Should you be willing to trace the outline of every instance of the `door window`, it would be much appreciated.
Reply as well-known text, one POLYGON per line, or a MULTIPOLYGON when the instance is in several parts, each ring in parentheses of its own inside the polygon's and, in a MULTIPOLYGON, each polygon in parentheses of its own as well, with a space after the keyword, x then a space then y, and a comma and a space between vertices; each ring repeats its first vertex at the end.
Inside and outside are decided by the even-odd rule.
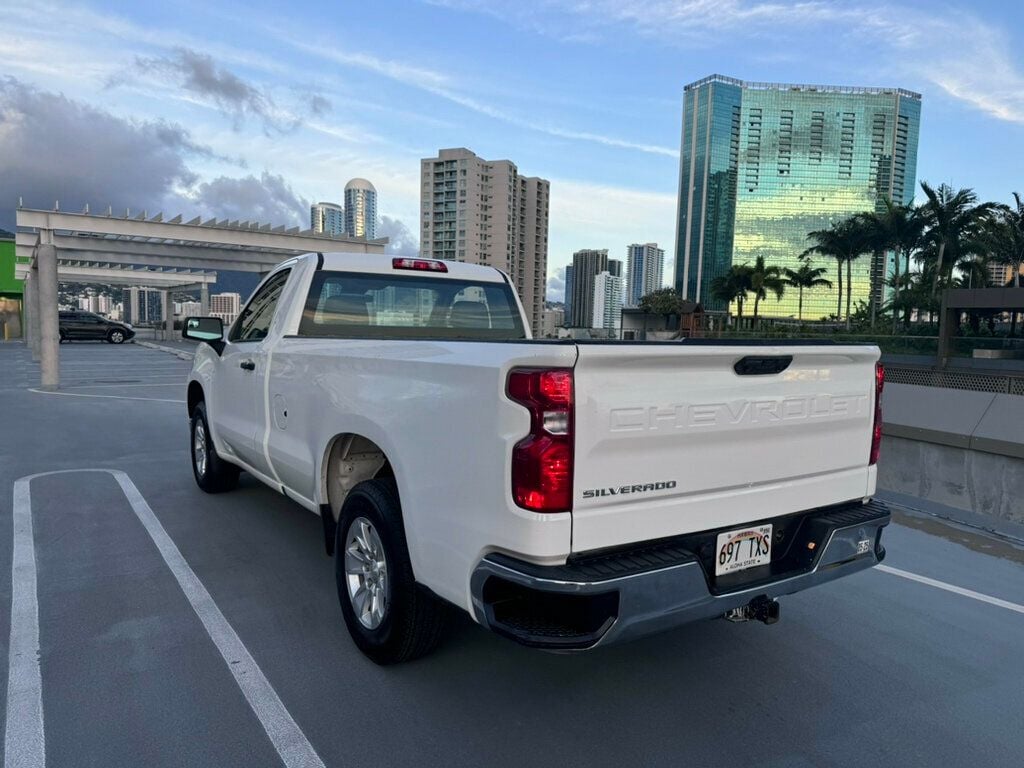
POLYGON ((232 328, 229 340, 239 342, 263 340, 268 334, 276 307, 288 277, 290 270, 283 270, 272 277, 250 300, 232 328))

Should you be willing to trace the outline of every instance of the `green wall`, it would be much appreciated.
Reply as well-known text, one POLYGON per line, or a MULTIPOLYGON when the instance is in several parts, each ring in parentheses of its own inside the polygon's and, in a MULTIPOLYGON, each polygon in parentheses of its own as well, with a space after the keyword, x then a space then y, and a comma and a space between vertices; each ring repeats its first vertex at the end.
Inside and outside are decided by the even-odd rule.
POLYGON ((0 294, 16 294, 21 295, 23 291, 23 281, 14 279, 15 251, 15 244, 13 240, 0 240, 0 294))

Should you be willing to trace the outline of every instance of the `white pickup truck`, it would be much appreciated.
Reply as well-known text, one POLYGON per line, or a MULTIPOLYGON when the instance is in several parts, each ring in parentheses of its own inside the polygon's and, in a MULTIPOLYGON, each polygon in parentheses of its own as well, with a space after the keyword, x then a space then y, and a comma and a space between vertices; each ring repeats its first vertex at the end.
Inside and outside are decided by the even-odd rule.
POLYGON ((241 469, 322 517, 327 554, 334 554, 341 611, 356 645, 378 664, 408 660, 435 648, 453 604, 493 631, 529 646, 557 650, 588 649, 709 617, 777 620, 778 597, 870 567, 885 557, 880 534, 891 518, 885 506, 874 500, 883 378, 877 346, 697 340, 648 343, 532 339, 515 291, 504 273, 486 266, 365 254, 309 254, 283 263, 264 279, 226 335, 217 318, 188 318, 183 336, 200 341, 187 388, 193 471, 200 489, 215 493, 235 487, 241 469))

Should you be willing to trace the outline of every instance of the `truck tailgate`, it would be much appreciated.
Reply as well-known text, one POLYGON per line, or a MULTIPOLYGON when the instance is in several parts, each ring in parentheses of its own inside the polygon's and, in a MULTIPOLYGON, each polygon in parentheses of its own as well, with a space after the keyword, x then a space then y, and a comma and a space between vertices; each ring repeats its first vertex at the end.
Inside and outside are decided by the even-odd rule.
POLYGON ((874 492, 874 467, 868 467, 874 411, 874 366, 880 354, 875 346, 710 345, 685 343, 660 345, 580 344, 575 369, 575 431, 573 551, 585 551, 749 522, 867 496, 874 492), (764 373, 784 364, 789 356, 792 360, 778 373, 764 373))

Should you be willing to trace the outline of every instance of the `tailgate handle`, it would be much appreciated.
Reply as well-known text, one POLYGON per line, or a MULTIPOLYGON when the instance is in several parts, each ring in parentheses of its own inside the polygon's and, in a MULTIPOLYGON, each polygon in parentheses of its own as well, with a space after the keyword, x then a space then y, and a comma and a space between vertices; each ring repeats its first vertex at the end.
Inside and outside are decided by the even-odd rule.
POLYGON ((780 356, 745 356, 734 364, 734 371, 739 375, 764 375, 781 373, 790 365, 793 359, 792 355, 784 355, 780 356))

